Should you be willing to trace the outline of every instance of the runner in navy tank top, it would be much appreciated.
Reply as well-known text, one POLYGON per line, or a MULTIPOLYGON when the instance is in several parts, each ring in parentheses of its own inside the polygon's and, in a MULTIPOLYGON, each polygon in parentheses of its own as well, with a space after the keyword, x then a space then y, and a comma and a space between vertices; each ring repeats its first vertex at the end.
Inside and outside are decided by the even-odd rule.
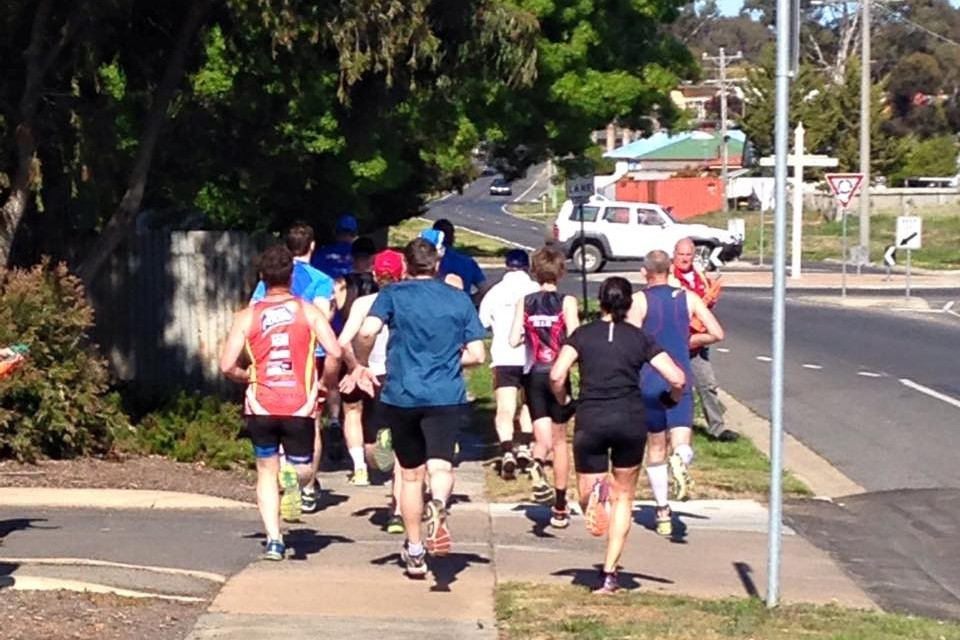
POLYGON ((509 341, 514 348, 526 343, 527 355, 525 369, 524 391, 532 420, 535 440, 533 450, 534 462, 530 467, 534 502, 548 503, 553 499, 551 526, 564 529, 569 523, 566 493, 569 471, 569 453, 567 447, 567 423, 572 416, 573 408, 570 401, 562 405, 551 391, 549 374, 561 348, 570 334, 579 326, 579 321, 576 297, 558 294, 557 284, 565 273, 565 259, 563 253, 545 246, 534 253, 531 260, 531 274, 540 285, 540 291, 529 294, 518 302, 509 341), (551 491, 543 469, 547 453, 552 450, 555 491, 551 491))
MULTIPOLYGON (((640 372, 640 386, 644 401, 644 417, 648 435, 647 473, 657 507, 656 520, 657 532, 665 536, 672 536, 672 514, 668 503, 669 475, 673 474, 676 499, 687 500, 692 483, 688 469, 693 459, 692 439, 693 397, 689 385, 676 406, 663 406, 660 395, 670 387, 660 374, 645 365, 640 372), (667 459, 667 431, 673 454, 667 459)), ((648 288, 634 295, 629 320, 655 338, 683 370, 687 378, 692 380, 689 349, 722 340, 723 331, 716 319, 697 294, 668 285, 671 258, 663 251, 652 251, 645 257, 644 264, 648 288), (691 336, 689 329, 691 318, 697 318, 707 328, 704 333, 691 336)))

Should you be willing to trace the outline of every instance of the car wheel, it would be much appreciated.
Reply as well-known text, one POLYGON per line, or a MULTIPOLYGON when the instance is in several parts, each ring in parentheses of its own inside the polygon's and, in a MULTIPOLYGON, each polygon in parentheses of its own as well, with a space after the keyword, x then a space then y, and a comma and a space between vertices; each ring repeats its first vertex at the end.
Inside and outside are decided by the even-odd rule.
POLYGON ((577 246, 571 256, 575 271, 581 269, 581 251, 582 257, 585 263, 584 268, 587 273, 592 273, 600 271, 604 264, 604 257, 601 249, 594 244, 588 243, 577 246))
POLYGON ((694 266, 699 269, 705 271, 712 271, 716 268, 710 260, 710 256, 714 248, 712 245, 706 244, 696 244, 693 260, 694 266))

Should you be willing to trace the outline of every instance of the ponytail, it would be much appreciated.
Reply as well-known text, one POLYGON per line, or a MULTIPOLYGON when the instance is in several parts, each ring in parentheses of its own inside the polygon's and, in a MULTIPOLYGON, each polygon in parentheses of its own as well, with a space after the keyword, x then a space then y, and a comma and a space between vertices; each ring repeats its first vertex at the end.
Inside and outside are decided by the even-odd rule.
POLYGON ((599 301, 601 309, 604 313, 610 315, 614 323, 619 323, 625 321, 628 312, 632 305, 632 285, 624 278, 615 276, 605 279, 599 290, 599 301))

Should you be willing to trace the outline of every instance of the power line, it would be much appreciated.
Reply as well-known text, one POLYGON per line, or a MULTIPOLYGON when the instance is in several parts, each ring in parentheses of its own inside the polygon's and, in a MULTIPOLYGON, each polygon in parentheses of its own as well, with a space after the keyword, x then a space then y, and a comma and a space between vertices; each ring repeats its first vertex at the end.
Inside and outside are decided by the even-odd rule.
POLYGON ((909 18, 880 2, 875 2, 874 4, 888 14, 902 22, 906 23, 916 29, 923 32, 932 37, 945 43, 960 47, 960 42, 958 42, 935 32, 930 29, 919 24, 909 18))

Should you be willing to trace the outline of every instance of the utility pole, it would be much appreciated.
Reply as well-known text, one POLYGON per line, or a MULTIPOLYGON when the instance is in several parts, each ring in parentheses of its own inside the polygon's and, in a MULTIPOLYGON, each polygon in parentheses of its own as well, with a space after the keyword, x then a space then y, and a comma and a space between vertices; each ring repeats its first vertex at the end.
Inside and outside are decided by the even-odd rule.
POLYGON ((727 194, 728 190, 728 175, 729 165, 728 142, 728 116, 727 93, 727 66, 729 62, 743 59, 742 52, 738 51, 736 55, 726 56, 724 47, 719 47, 719 56, 710 56, 704 53, 703 60, 716 63, 719 73, 719 79, 715 81, 708 81, 708 83, 719 83, 721 104, 721 129, 722 159, 721 174, 723 189, 723 210, 726 214, 729 210, 727 194))
POLYGON ((870 166, 871 144, 870 138, 871 126, 871 0, 861 0, 862 14, 861 82, 860 99, 860 171, 863 175, 860 197, 859 233, 860 257, 864 262, 869 262, 870 221, 870 166))

